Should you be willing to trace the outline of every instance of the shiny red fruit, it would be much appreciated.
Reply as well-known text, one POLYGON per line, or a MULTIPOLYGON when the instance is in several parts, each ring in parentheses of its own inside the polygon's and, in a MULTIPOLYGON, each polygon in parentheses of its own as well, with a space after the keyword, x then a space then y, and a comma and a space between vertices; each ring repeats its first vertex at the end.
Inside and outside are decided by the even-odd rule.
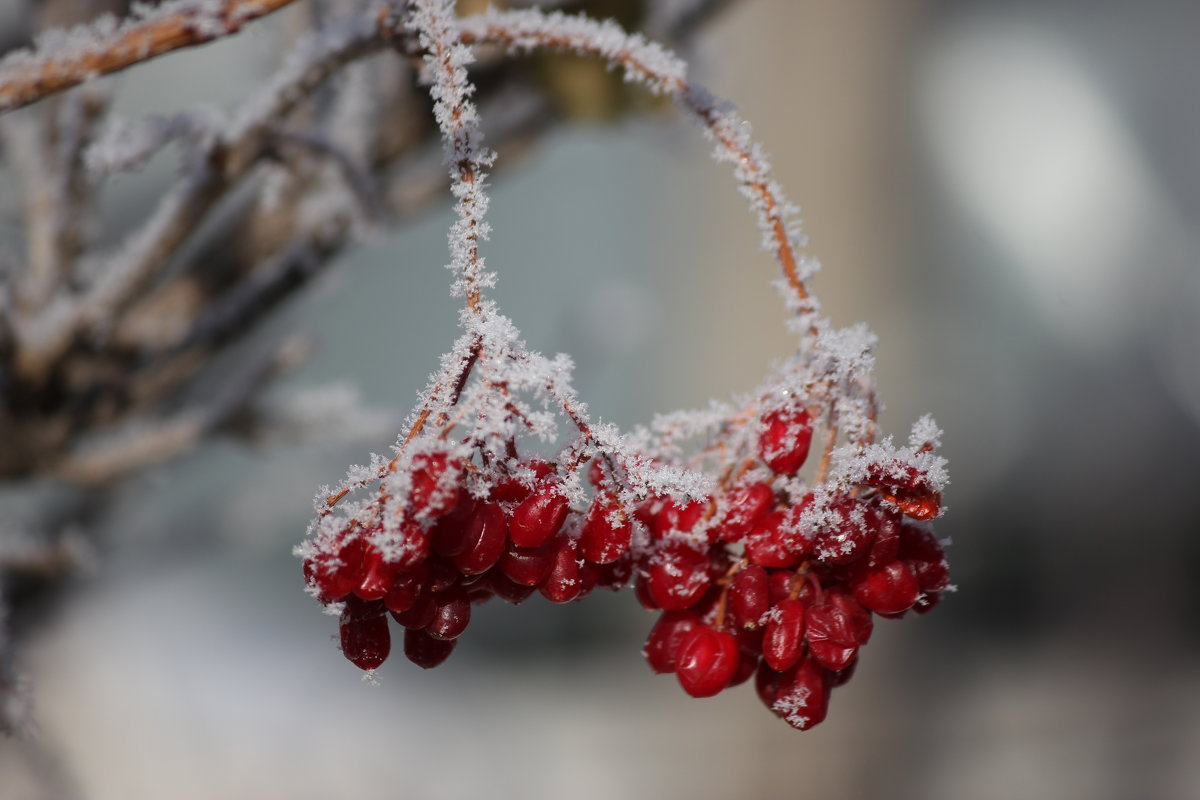
POLYGON ((503 552, 507 541, 508 529, 507 520, 501 507, 497 503, 485 502, 477 505, 469 523, 466 548, 452 559, 453 565, 465 575, 471 575, 483 573, 496 564, 503 552))
POLYGON ((805 658, 796 667, 781 674, 771 708, 774 713, 799 730, 808 730, 825 719, 828 709, 829 691, 825 671, 814 660, 805 658))
POLYGON ((761 566, 751 565, 738 572, 729 586, 728 605, 734 625, 740 628, 754 629, 759 627, 761 618, 770 609, 769 588, 769 580, 766 572, 761 566))
POLYGON ((540 588, 543 597, 554 603, 567 603, 579 597, 583 589, 578 553, 574 542, 564 535, 559 535, 552 543, 554 548, 553 563, 545 582, 540 588))
POLYGON ((582 557, 595 564, 608 564, 614 562, 628 551, 631 543, 633 526, 631 520, 625 519, 619 505, 598 495, 591 505, 579 538, 579 544, 582 557), (613 517, 620 518, 614 524, 613 517))
POLYGON ((698 626, 690 631, 682 638, 676 658, 676 675, 685 692, 694 697, 709 697, 715 695, 728 686, 738 670, 740 658, 738 645, 734 636, 726 631, 718 631, 706 626, 698 626))
POLYGON ((569 501, 559 491, 555 482, 543 482, 527 497, 514 508, 508 523, 508 532, 512 542, 519 547, 537 547, 542 545, 558 532, 566 518, 569 508, 569 501))
POLYGON ((869 612, 851 597, 840 591, 831 591, 825 594, 824 601, 809 608, 806 617, 806 638, 810 655, 822 666, 832 671, 846 667, 857 655, 858 647, 867 642, 872 631, 873 625, 869 612))
POLYGON ((435 612, 433 618, 425 628, 425 632, 435 639, 448 640, 456 639, 466 628, 471 618, 471 603, 467 590, 460 586, 454 586, 434 596, 435 612))
POLYGON ((813 432, 812 421, 805 408, 785 407, 765 414, 761 419, 758 446, 759 456, 772 471, 781 475, 792 475, 802 467, 809 453, 813 432))
POLYGON ((723 542, 740 542, 754 527, 762 516, 770 511, 775 502, 774 492, 768 484, 761 481, 733 488, 724 499, 724 513, 718 526, 718 536, 723 542))
POLYGON ((673 673, 676 668, 676 659, 683 638, 694 629, 703 626, 700 616, 690 611, 670 611, 663 613, 649 634, 642 652, 650 667, 657 674, 673 673))
POLYGON ((650 560, 647 569, 646 587, 647 593, 655 606, 665 610, 679 610, 691 606, 701 598, 710 584, 708 554, 684 540, 663 541, 650 560))
POLYGON ((861 605, 870 610, 882 614, 899 614, 911 608, 916 602, 921 591, 917 578, 907 563, 898 560, 878 566, 868 567, 857 575, 853 585, 854 597, 861 605))
POLYGON ((784 599, 773 610, 765 628, 762 646, 763 659, 773 670, 782 671, 789 669, 798 662, 803 652, 806 607, 803 602, 793 599, 784 599))

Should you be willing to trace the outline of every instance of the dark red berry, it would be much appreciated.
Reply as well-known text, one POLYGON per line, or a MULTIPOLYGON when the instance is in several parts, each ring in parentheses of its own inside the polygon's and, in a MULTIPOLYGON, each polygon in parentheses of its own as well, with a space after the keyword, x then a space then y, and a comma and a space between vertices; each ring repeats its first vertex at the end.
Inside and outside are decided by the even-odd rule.
POLYGON ((898 558, 908 562, 914 573, 923 592, 934 593, 944 590, 949 583, 949 574, 943 548, 931 531, 912 525, 906 524, 901 527, 901 538, 898 558))
POLYGON ((364 600, 377 600, 383 598, 390 590, 395 571, 392 565, 385 562, 382 553, 374 546, 368 543, 364 549, 363 563, 361 572, 362 576, 358 586, 354 590, 354 594, 364 600))
POLYGON ((553 567, 556 550, 556 540, 552 540, 539 547, 533 548, 524 548, 509 544, 500 559, 498 566, 502 573, 515 583, 525 586, 535 587, 544 584, 553 567))
POLYGON ((339 533, 334 552, 320 552, 304 565, 306 576, 324 603, 340 600, 355 590, 361 583, 367 544, 357 526, 352 527, 339 533))
POLYGON ((433 618, 425 628, 426 633, 437 639, 450 640, 457 638, 466 628, 470 620, 471 612, 471 603, 466 590, 460 586, 454 586, 434 596, 435 612, 433 618))
POLYGON ((501 507, 497 503, 486 502, 478 504, 471 518, 467 538, 467 548, 452 558, 453 565, 464 574, 469 575, 484 573, 497 562, 504 551, 507 539, 507 520, 501 507))
POLYGON ((428 669, 435 667, 446 661, 453 651, 457 643, 456 639, 446 640, 438 639, 431 636, 423 630, 417 629, 407 629, 404 635, 404 653, 411 662, 423 668, 428 669))
POLYGON ((342 651, 346 658, 363 670, 373 670, 380 666, 386 659, 390 651, 390 634, 386 616, 379 614, 363 617, 344 611, 340 624, 340 638, 342 651))
POLYGON ((659 619, 649 634, 642 652, 650 667, 655 673, 662 674, 674 672, 676 668, 676 658, 683 638, 692 630, 703 625, 699 616, 691 611, 666 611, 659 619))
POLYGON ((434 593, 427 585, 417 596, 411 605, 402 612, 392 612, 393 618, 404 627, 411 629, 422 629, 429 625, 433 620, 437 610, 437 605, 434 593))
POLYGON ((384 598, 384 604, 389 611, 400 613, 405 611, 412 607, 421 591, 428 582, 430 571, 428 564, 422 564, 409 571, 396 573, 393 577, 392 584, 384 598))
POLYGON ((770 668, 764 659, 758 666, 755 677, 755 689, 760 700, 767 708, 771 709, 777 696, 781 674, 770 668))
POLYGON ((599 566, 597 577, 597 586, 616 591, 627 586, 632 576, 634 568, 634 560, 631 552, 627 552, 622 557, 613 562, 599 566))
POLYGON ((443 557, 452 557, 460 555, 468 546, 468 540, 471 530, 471 523, 477 508, 477 502, 467 494, 453 511, 439 519, 432 529, 431 544, 432 551, 443 557))
POLYGON ((796 407, 785 407, 768 413, 762 417, 759 438, 759 456, 772 471, 781 475, 792 475, 802 467, 808 456, 813 433, 812 420, 805 409, 796 407))
POLYGON ((536 591, 535 587, 516 584, 501 572, 494 569, 487 574, 488 581, 495 595, 510 604, 516 605, 525 601, 536 591))
POLYGON ((720 631, 701 625, 692 629, 681 639, 676 658, 676 675, 685 692, 694 697, 709 697, 715 695, 728 686, 738 670, 740 659, 738 646, 735 637, 726 631, 720 631))

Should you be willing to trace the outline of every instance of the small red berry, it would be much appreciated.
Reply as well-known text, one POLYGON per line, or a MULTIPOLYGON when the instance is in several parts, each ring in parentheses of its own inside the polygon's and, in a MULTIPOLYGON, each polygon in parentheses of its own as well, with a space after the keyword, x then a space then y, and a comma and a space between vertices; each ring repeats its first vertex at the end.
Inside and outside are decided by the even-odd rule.
POLYGON ((437 666, 444 662, 451 654, 455 648, 458 639, 445 640, 434 638, 423 630, 417 629, 409 629, 405 631, 403 645, 405 655, 413 663, 425 669, 429 669, 437 666))
POLYGON ((544 598, 554 603, 566 603, 578 598, 582 594, 583 586, 577 549, 574 542, 563 534, 551 541, 554 549, 552 566, 544 584, 539 588, 544 598))
POLYGON ((775 502, 774 492, 768 484, 761 481, 733 488, 724 499, 725 511, 718 526, 720 539, 727 542, 741 541, 750 532, 761 517, 771 509, 775 502))
POLYGON ((497 503, 485 502, 477 505, 470 521, 467 534, 467 547, 460 553, 452 558, 453 565, 466 576, 485 572, 497 562, 504 551, 507 539, 507 520, 501 507, 497 503))
POLYGON ((856 576, 853 588, 855 599, 867 609, 883 614, 899 614, 911 608, 916 602, 921 590, 916 577, 907 563, 899 561, 893 561, 889 563, 877 566, 870 566, 856 576))
POLYGON ((783 671, 795 665, 803 653, 806 606, 802 601, 794 599, 785 599, 777 605, 765 627, 762 648, 764 661, 774 670, 783 671))
POLYGON ((808 730, 825 719, 828 707, 829 691, 824 670, 814 660, 805 658, 796 667, 781 674, 771 709, 789 724, 800 730, 808 730))
POLYGON ((657 674, 673 673, 676 668, 676 658, 683 638, 692 630, 703 625, 699 615, 690 610, 664 612, 650 632, 642 652, 650 667, 657 674))
POLYGON ((728 597, 731 616, 736 627, 752 629, 758 628, 761 617, 770 609, 768 574, 761 566, 751 565, 739 571, 730 584, 728 597))
POLYGON ((433 638, 445 640, 455 640, 466 628, 470 620, 471 612, 471 603, 466 589, 461 586, 454 586, 434 596, 435 612, 433 618, 424 630, 433 638))
POLYGON ((566 518, 569 510, 569 501, 562 495, 555 482, 541 482, 532 493, 513 509, 508 525, 508 532, 513 544, 522 547, 537 547, 543 544, 558 532, 566 518))
POLYGON ((608 564, 614 562, 629 550, 632 537, 632 522, 624 518, 620 506, 599 495, 593 500, 579 538, 580 551, 585 559, 596 564, 608 564), (611 519, 615 516, 621 517, 615 524, 611 519))
POLYGON ((710 585, 708 553, 696 548, 689 541, 676 539, 661 543, 649 562, 646 585, 647 592, 656 607, 666 610, 675 610, 687 608, 698 601, 710 585))
POLYGON ((362 616, 356 611, 351 611, 349 602, 340 622, 340 638, 342 651, 346 658, 363 670, 373 670, 380 666, 386 659, 390 651, 390 634, 386 616, 382 616, 382 608, 368 616, 362 616))
POLYGON ((812 421, 805 408, 785 407, 768 413, 762 417, 759 438, 759 456, 775 474, 791 475, 797 472, 807 459, 813 434, 812 421))
POLYGON ((685 692, 694 697, 709 697, 715 695, 728 686, 738 670, 740 659, 738 646, 735 637, 726 631, 720 631, 701 625, 692 629, 681 639, 676 659, 676 675, 685 692))

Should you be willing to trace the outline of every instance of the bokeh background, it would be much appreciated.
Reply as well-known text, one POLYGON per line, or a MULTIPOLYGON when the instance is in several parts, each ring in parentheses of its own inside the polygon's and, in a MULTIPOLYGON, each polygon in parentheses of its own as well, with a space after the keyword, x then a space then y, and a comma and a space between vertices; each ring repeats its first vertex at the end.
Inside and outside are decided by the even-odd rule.
MULTIPOLYGON (((0 740, 0 797, 41 798, 40 775, 59 773, 61 797, 114 798, 595 798, 1164 798, 1200 797, 1200 510, 1200 228, 1200 5, 1186 0, 973 0, 752 0, 736 5, 699 39, 692 74, 743 109, 807 221, 813 251, 826 266, 814 285, 836 323, 867 320, 876 332, 884 428, 902 437, 919 414, 932 412, 944 428, 952 480, 938 534, 950 538, 954 593, 930 616, 879 624, 853 681, 835 694, 827 722, 802 735, 764 711, 748 685, 700 702, 645 667, 638 650, 653 620, 629 595, 595 594, 579 605, 484 605, 451 661, 426 674, 396 655, 370 687, 336 649, 336 623, 304 595, 292 547, 302 537, 316 489, 387 446, 454 331, 454 304, 444 286, 446 207, 374 236, 272 327, 310 331, 319 350, 278 392, 353 386, 377 417, 345 421, 364 430, 355 441, 247 448, 219 442, 124 486, 91 571, 45 622, 21 666, 32 687, 38 744, 0 740)), ((668 114, 558 130, 495 182, 488 264, 501 275, 496 297, 536 350, 574 355, 577 387, 596 415, 625 426, 751 388, 790 345, 752 219, 693 124, 668 114)), ((123 77, 122 103, 159 110, 239 100, 247 72, 270 66, 264 31, 168 58, 123 77)), ((129 185, 121 205, 136 214, 140 185, 129 185)), ((33 498, 4 496, 10 515, 33 498)))

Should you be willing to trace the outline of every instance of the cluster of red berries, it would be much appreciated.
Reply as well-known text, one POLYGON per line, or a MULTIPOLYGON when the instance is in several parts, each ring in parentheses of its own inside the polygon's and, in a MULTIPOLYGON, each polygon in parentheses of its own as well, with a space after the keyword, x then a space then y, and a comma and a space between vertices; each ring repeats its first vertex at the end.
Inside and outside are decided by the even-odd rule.
POLYGON ((464 490, 471 464, 441 451, 413 458, 410 490, 400 523, 402 548, 379 547, 379 531, 353 522, 304 560, 308 587, 325 604, 341 602, 341 645, 346 657, 365 671, 378 667, 390 652, 389 615, 404 628, 404 655, 426 669, 444 662, 469 623, 472 606, 496 597, 518 604, 537 592, 553 603, 576 601, 598 587, 620 589, 631 582, 643 607, 663 612, 642 651, 655 673, 674 673, 687 694, 705 698, 756 676, 758 694, 767 707, 795 727, 805 730, 824 719, 830 690, 848 679, 873 628, 872 614, 894 617, 931 610, 949 581, 944 552, 930 531, 919 523, 940 513, 940 496, 918 469, 902 463, 872 465, 854 486, 836 495, 808 493, 794 499, 785 486, 807 460, 812 438, 811 416, 803 407, 785 407, 762 416, 758 430, 756 459, 745 465, 740 478, 714 496, 699 499, 645 498, 628 513, 619 501, 612 459, 596 458, 588 473, 596 492, 586 512, 572 509, 552 463, 526 459, 512 475, 495 481, 481 499, 464 490))

